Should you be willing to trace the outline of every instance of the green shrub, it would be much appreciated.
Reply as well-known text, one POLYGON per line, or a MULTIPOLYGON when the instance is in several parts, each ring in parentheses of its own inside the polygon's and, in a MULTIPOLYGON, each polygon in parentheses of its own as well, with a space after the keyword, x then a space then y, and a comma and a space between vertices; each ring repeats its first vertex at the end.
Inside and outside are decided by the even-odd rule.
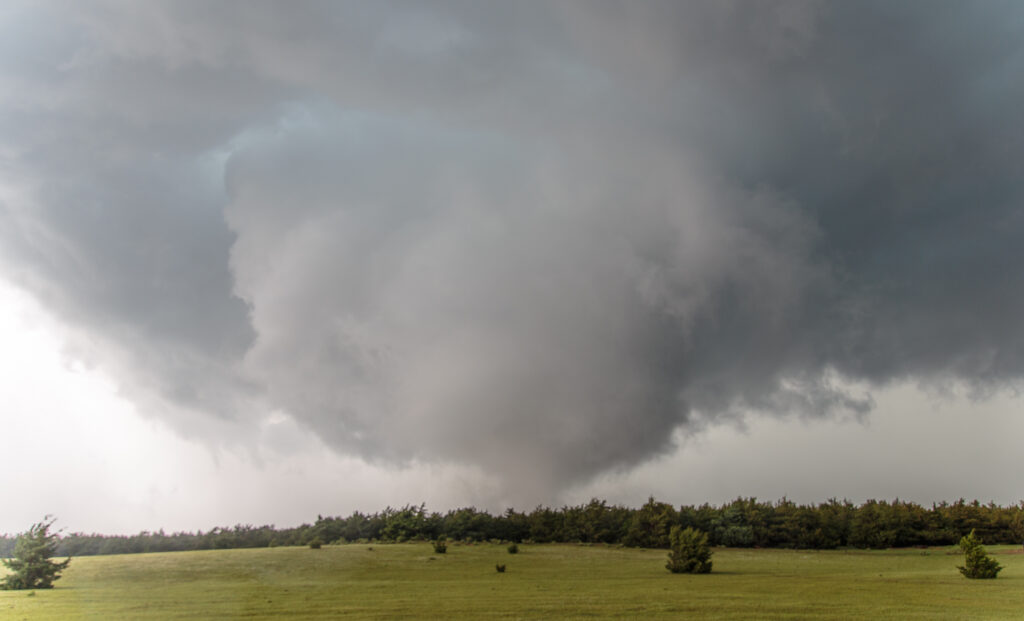
POLYGON ((322 545, 322 541, 318 538, 313 538, 309 543, 309 547, 312 549, 321 549, 322 545))
POLYGON ((710 558, 712 553, 708 544, 708 534, 691 528, 683 529, 677 525, 671 528, 669 539, 670 547, 669 560, 665 567, 672 573, 710 573, 712 565, 710 558))
POLYGON ((972 579, 994 579, 1002 568, 994 559, 988 557, 980 539, 976 535, 973 529, 968 535, 961 538, 959 545, 965 556, 965 566, 958 566, 959 571, 967 578, 972 579))
POLYGON ((435 553, 442 554, 446 553, 447 549, 447 545, 446 538, 440 537, 433 542, 433 549, 435 553))
POLYGON ((518 543, 513 543, 509 545, 507 549, 510 554, 516 554, 519 552, 519 548, 517 544, 518 543))
POLYGON ((496 564, 495 568, 498 573, 504 573, 506 569, 506 565, 504 564, 496 564))

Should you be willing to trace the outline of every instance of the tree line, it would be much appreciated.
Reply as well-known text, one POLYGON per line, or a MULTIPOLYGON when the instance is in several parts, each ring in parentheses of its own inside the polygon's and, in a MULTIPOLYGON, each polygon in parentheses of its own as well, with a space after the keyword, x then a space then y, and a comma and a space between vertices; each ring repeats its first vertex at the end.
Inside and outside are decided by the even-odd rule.
MULTIPOLYGON (((641 508, 631 508, 596 499, 585 504, 555 508, 540 506, 526 513, 510 509, 496 515, 472 507, 455 509, 443 514, 427 511, 424 505, 388 508, 376 513, 355 512, 346 517, 318 517, 314 523, 290 528, 245 525, 194 532, 142 532, 131 537, 76 533, 60 536, 56 554, 66 556, 305 545, 316 539, 325 543, 430 541, 442 537, 465 542, 483 541, 589 543, 620 544, 631 547, 668 548, 672 527, 691 528, 706 533, 712 546, 820 549, 845 547, 876 548, 953 545, 973 530, 988 543, 1019 543, 1024 541, 1024 503, 1006 507, 972 501, 943 502, 927 508, 912 502, 868 500, 860 505, 833 499, 814 505, 801 505, 784 498, 773 503, 744 497, 722 505, 674 506, 651 498, 641 508)), ((9 557, 14 549, 15 537, 0 537, 0 557, 9 557)))

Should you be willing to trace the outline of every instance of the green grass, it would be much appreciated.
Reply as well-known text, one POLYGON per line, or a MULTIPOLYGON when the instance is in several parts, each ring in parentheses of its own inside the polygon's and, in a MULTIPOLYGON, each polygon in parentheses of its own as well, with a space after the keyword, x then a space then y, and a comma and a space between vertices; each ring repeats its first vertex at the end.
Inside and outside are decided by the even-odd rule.
POLYGON ((817 619, 1024 619, 1024 555, 1009 553, 1013 548, 988 546, 1004 568, 997 580, 968 581, 955 570, 963 557, 950 548, 924 550, 848 551, 716 550, 711 575, 672 575, 664 569, 666 552, 600 546, 521 545, 519 555, 509 555, 505 545, 449 545, 448 554, 433 554, 430 543, 326 546, 322 549, 283 548, 83 557, 74 559, 54 590, 0 592, 0 619, 259 619, 280 617, 289 619, 502 618, 515 619, 588 618, 817 619), (506 574, 494 571, 498 562, 508 565, 506 574))

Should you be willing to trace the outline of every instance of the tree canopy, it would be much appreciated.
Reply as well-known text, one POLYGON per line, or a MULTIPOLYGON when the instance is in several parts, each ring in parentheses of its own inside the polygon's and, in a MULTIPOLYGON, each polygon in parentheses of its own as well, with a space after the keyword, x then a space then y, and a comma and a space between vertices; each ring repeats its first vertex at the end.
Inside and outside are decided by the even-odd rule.
MULTIPOLYGON (((972 501, 944 502, 927 507, 900 500, 870 500, 858 506, 848 501, 834 499, 815 505, 803 505, 784 498, 775 502, 743 497, 721 505, 673 505, 650 498, 641 508, 630 508, 596 499, 584 504, 557 508, 542 506, 524 512, 510 508, 497 515, 472 507, 454 509, 444 513, 430 512, 422 505, 408 505, 372 513, 355 512, 347 516, 318 516, 315 522, 293 527, 239 525, 196 532, 143 532, 133 535, 63 534, 57 542, 56 556, 63 556, 279 546, 304 546, 317 537, 325 544, 347 541, 433 541, 443 536, 452 541, 562 542, 605 543, 650 548, 668 548, 671 526, 691 527, 706 532, 711 546, 828 549, 840 547, 875 548, 954 545, 974 528, 977 536, 991 543, 1024 542, 1024 503, 1004 507, 972 501)), ((12 556, 17 538, 0 536, 0 557, 12 556)))

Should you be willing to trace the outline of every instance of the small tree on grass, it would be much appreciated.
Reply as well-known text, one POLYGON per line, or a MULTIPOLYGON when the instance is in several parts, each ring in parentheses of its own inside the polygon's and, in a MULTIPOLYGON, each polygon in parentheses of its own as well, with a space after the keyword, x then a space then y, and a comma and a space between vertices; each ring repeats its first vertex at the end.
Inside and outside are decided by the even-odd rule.
POLYGON ((46 516, 42 522, 32 525, 29 531, 19 536, 15 545, 13 558, 2 560, 3 564, 13 572, 0 581, 0 589, 9 590, 32 589, 45 589, 52 588, 55 581, 60 578, 60 573, 70 564, 70 558, 57 562, 49 560, 55 553, 58 535, 48 532, 55 520, 50 516, 46 516))
POLYGON ((965 556, 965 566, 958 567, 959 571, 966 577, 970 579, 994 579, 1002 567, 993 559, 987 555, 980 538, 976 536, 974 529, 968 535, 961 538, 959 545, 965 556))
POLYGON ((445 537, 440 537, 433 542, 433 546, 434 552, 438 554, 442 554, 446 553, 447 549, 447 543, 445 537))
POLYGON ((711 571, 712 563, 710 559, 712 553, 708 544, 708 534, 691 528, 683 529, 677 525, 671 528, 669 539, 670 547, 669 560, 665 567, 672 573, 707 573, 711 571))

